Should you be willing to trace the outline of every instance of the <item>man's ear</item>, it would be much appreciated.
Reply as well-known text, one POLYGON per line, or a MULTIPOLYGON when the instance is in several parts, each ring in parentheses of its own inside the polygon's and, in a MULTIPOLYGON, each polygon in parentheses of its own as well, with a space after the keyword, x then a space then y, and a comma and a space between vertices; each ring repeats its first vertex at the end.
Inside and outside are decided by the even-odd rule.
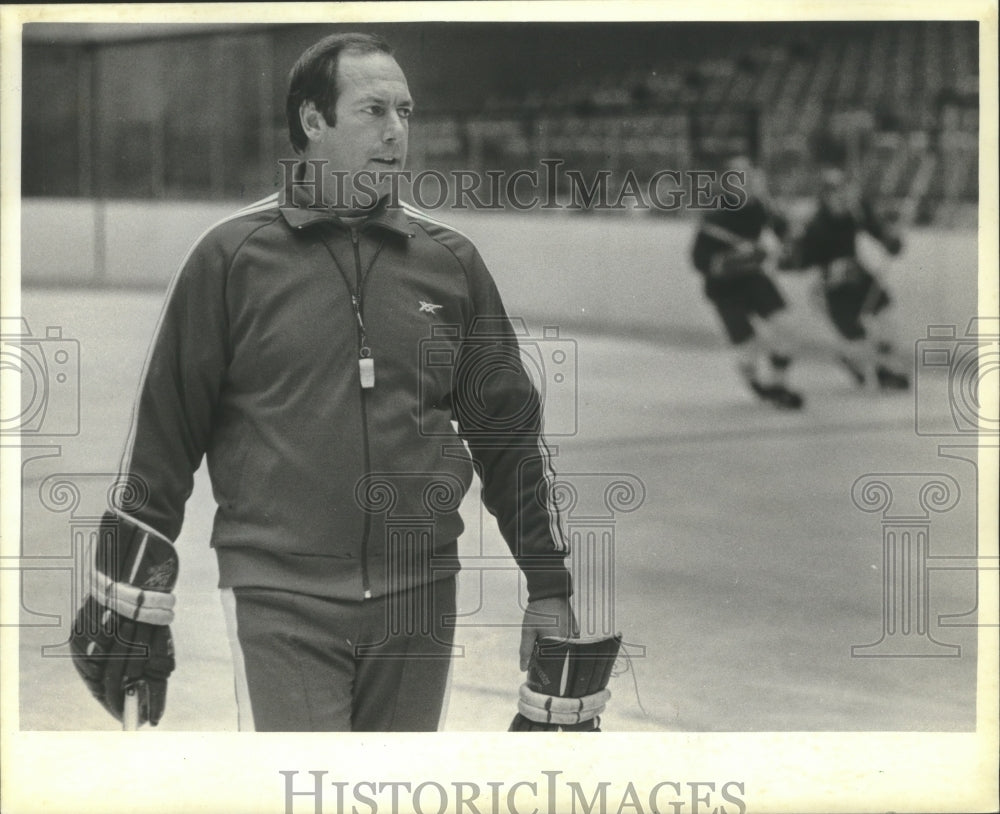
POLYGON ((322 112, 318 109, 313 101, 307 100, 300 105, 299 111, 300 123, 307 138, 311 141, 316 141, 322 138, 323 134, 330 128, 322 112))

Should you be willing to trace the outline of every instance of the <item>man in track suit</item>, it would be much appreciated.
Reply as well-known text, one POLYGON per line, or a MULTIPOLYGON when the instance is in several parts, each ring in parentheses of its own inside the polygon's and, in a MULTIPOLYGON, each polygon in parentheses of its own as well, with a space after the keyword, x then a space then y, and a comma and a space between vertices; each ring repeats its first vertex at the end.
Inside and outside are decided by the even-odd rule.
POLYGON ((120 718, 124 691, 138 691, 142 721, 159 721, 174 660, 169 623, 178 564, 173 548, 199 463, 206 456, 217 508, 212 535, 234 658, 241 730, 434 730, 439 725, 452 649, 458 538, 464 528, 457 508, 477 471, 483 496, 527 583, 520 657, 523 670, 537 636, 573 633, 566 543, 552 498, 550 456, 541 433, 541 401, 520 361, 517 340, 494 282, 475 247, 464 235, 407 205, 394 205, 384 173, 403 170, 407 154, 408 122, 413 105, 404 75, 383 40, 365 34, 328 36, 304 52, 290 74, 287 110, 290 139, 300 159, 280 192, 232 215, 198 239, 172 282, 144 371, 122 467, 123 497, 104 520, 91 593, 73 628, 74 661, 98 700, 120 718))

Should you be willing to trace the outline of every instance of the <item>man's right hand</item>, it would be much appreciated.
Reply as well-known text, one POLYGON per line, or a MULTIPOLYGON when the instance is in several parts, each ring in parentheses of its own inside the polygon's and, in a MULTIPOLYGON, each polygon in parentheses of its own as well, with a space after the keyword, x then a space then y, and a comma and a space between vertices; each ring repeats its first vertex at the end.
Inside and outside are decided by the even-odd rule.
POLYGON ((70 641, 74 664, 93 696, 120 722, 123 718, 125 689, 136 688, 139 700, 139 723, 158 724, 165 708, 167 680, 175 665, 172 639, 169 626, 137 622, 112 611, 90 595, 76 617, 70 641))
POLYGON ((149 529, 145 529, 107 512, 101 522, 88 597, 77 614, 70 637, 70 644, 74 665, 93 695, 112 716, 122 721, 126 690, 135 688, 139 702, 139 723, 158 724, 165 707, 167 680, 175 666, 173 644, 169 625, 173 617, 174 596, 171 592, 177 580, 178 562, 173 545, 164 537, 149 529))

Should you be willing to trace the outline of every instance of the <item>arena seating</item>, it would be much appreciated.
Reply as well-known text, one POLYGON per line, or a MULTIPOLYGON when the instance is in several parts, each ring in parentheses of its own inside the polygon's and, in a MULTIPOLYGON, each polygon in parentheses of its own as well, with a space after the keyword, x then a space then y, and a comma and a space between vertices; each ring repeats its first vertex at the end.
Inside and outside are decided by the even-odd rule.
POLYGON ((699 60, 670 60, 644 73, 630 69, 596 83, 583 78, 546 94, 489 99, 480 111, 443 122, 421 124, 424 134, 440 140, 427 154, 451 151, 451 161, 482 160, 484 153, 462 154, 460 131, 478 135, 470 141, 479 145, 487 132, 493 155, 560 157, 587 169, 662 166, 684 168, 737 148, 756 152, 771 176, 776 193, 792 197, 811 195, 815 164, 827 160, 847 161, 865 177, 866 186, 907 221, 973 225, 978 191, 978 88, 976 27, 955 21, 845 28, 837 36, 791 30, 787 39, 758 44, 742 53, 709 53, 699 60), (823 144, 839 144, 840 155, 816 147, 818 133, 823 144))
MULTIPOLYGON (((556 158, 584 174, 709 169, 722 154, 740 150, 755 155, 768 171, 773 193, 793 200, 813 195, 817 162, 839 160, 856 169, 868 188, 907 221, 975 226, 978 195, 979 96, 977 24, 970 21, 903 21, 862 23, 660 23, 622 28, 619 40, 601 25, 466 27, 395 28, 386 34, 401 44, 418 96, 418 114, 411 123, 411 169, 507 171, 537 167, 543 158, 556 158)), ((24 41, 24 98, 51 100, 47 105, 24 105, 21 187, 25 196, 55 198, 247 199, 274 187, 279 159, 289 156, 281 70, 328 26, 238 27, 161 35, 146 29, 142 40, 48 40, 42 27, 24 41)))

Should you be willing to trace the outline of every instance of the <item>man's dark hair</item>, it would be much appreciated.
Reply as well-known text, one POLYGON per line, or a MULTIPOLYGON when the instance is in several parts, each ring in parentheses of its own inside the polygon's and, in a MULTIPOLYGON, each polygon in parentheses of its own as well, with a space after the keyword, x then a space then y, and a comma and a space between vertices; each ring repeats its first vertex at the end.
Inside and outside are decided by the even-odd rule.
POLYGON ((303 102, 312 101, 331 127, 336 125, 336 106, 338 98, 337 75, 340 55, 347 50, 362 53, 392 53, 392 49, 385 40, 376 35, 360 33, 344 33, 327 36, 304 51, 293 67, 289 75, 289 87, 286 104, 286 112, 290 141, 296 152, 303 153, 308 143, 308 139, 302 127, 299 112, 303 102))

